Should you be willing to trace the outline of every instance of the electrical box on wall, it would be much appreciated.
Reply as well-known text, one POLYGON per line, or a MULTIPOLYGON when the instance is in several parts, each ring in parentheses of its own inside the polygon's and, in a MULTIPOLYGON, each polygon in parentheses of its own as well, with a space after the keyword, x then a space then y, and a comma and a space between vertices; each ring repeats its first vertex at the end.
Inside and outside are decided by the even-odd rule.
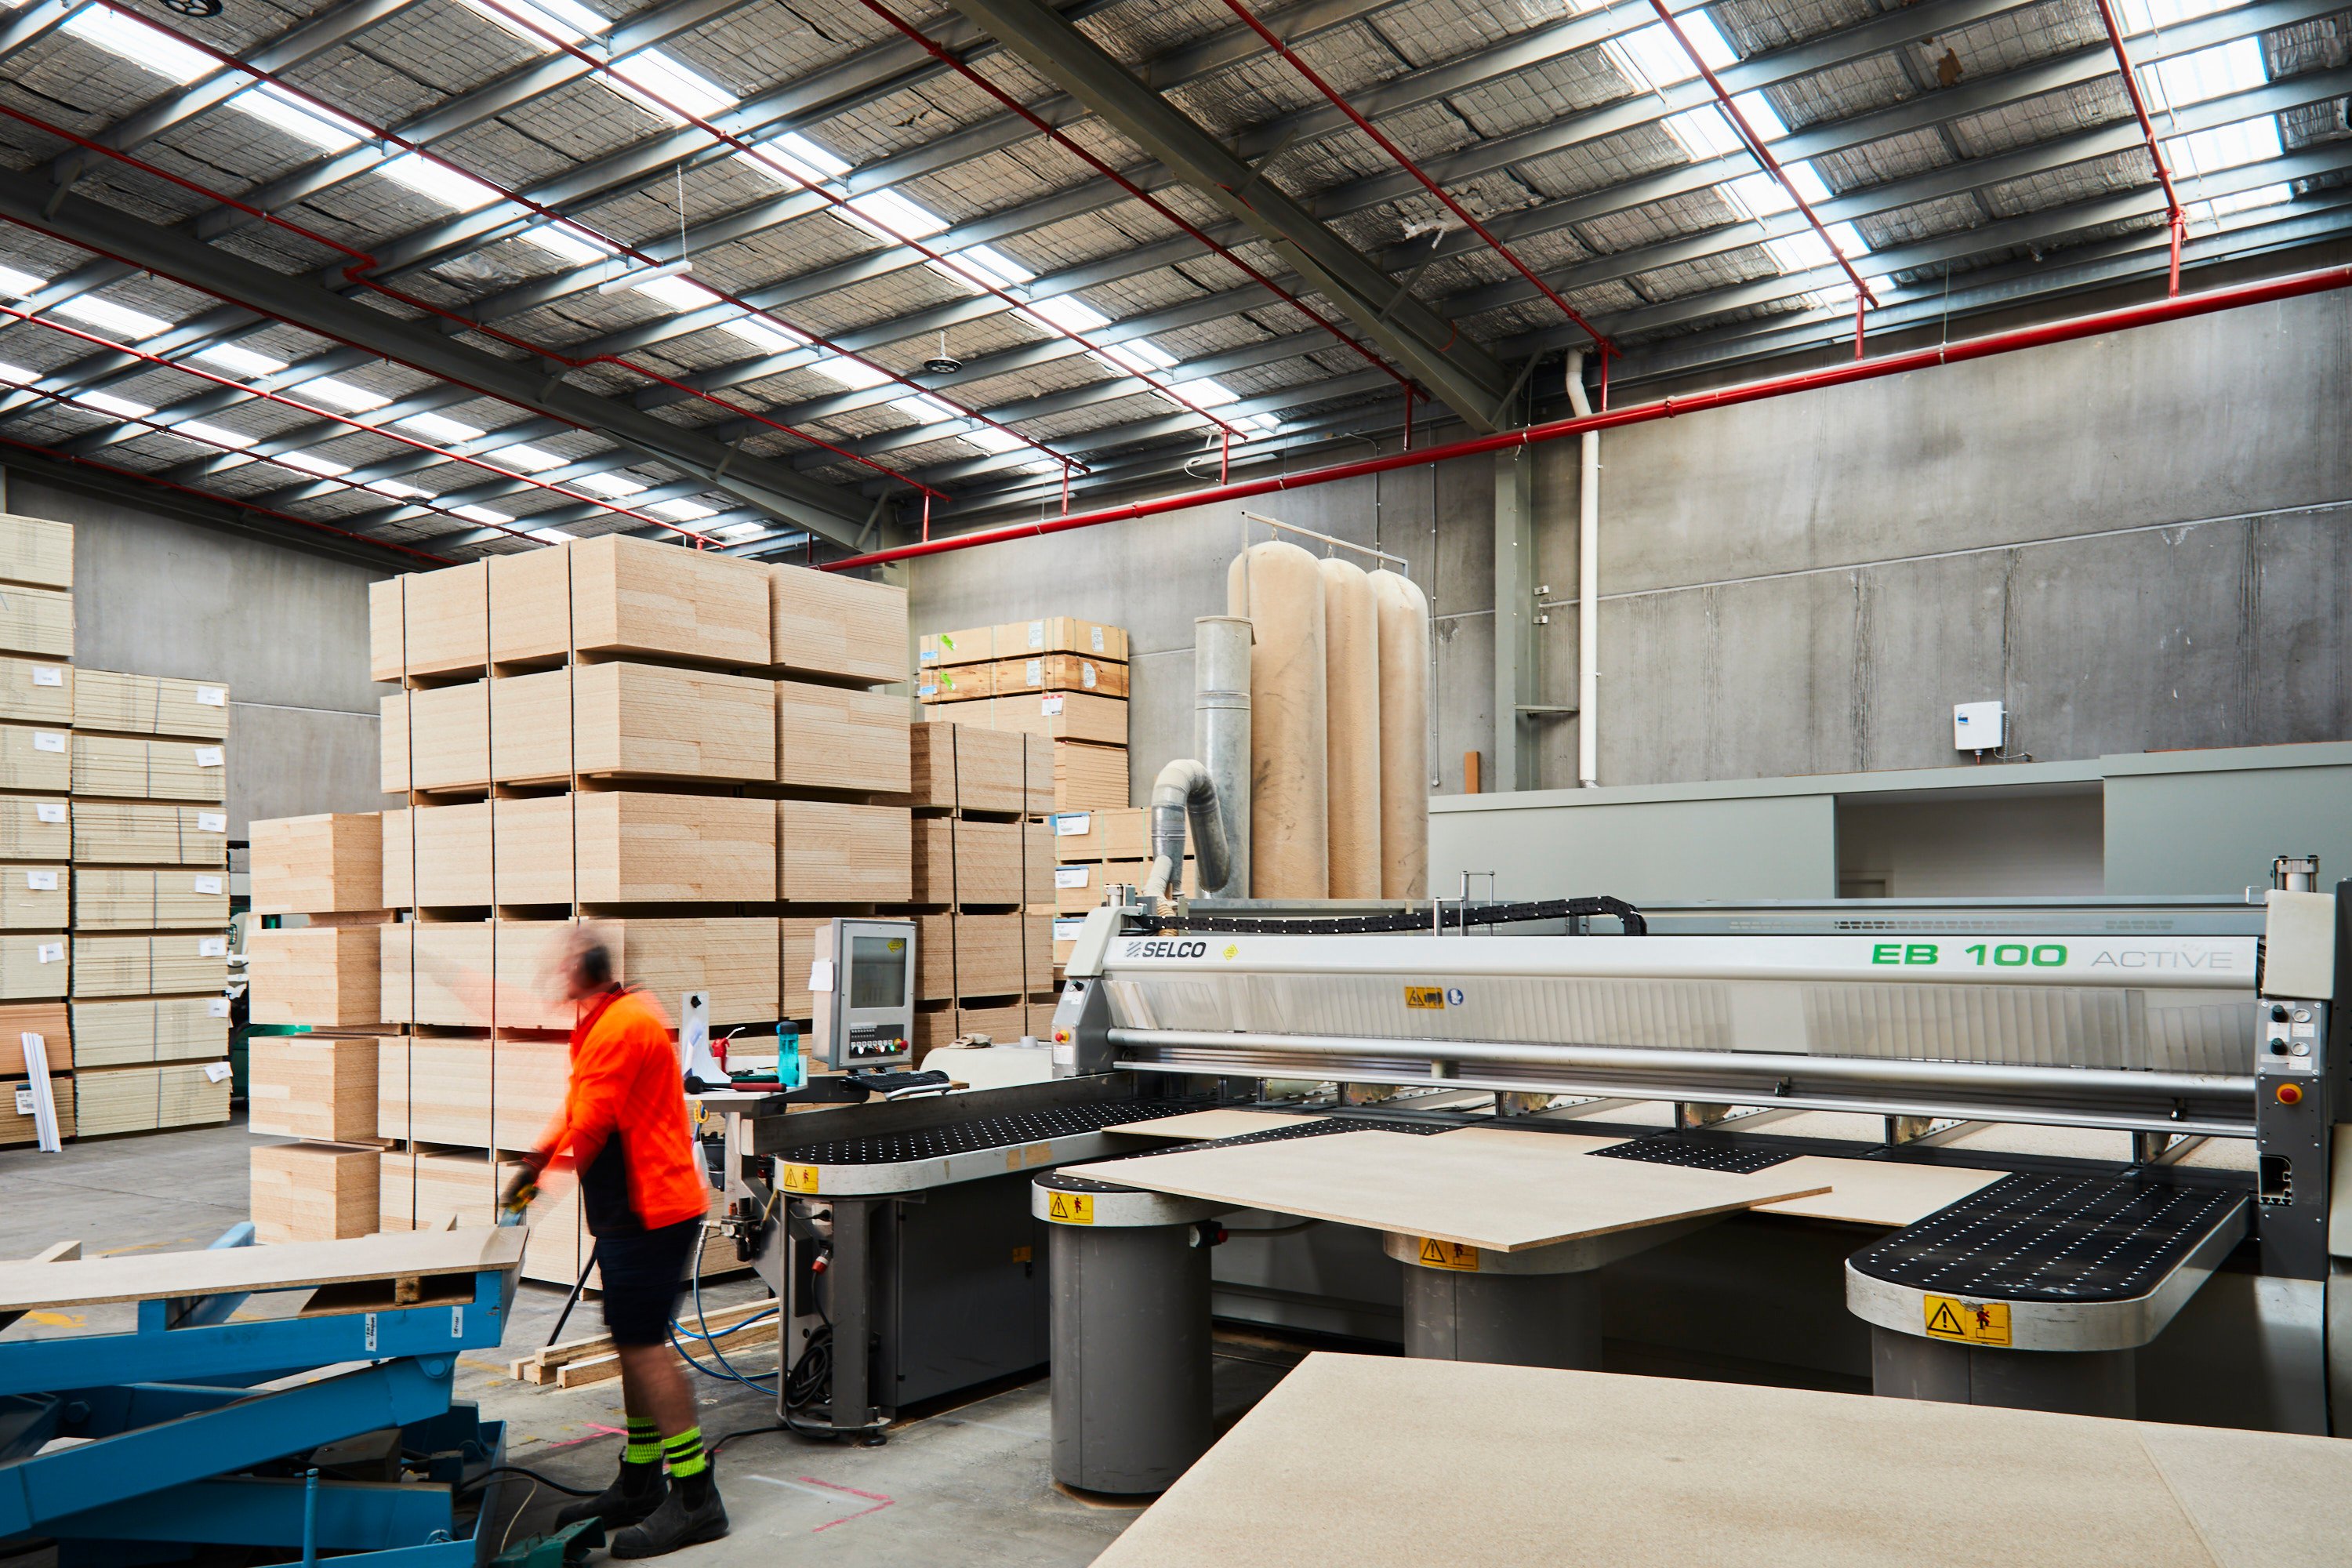
POLYGON ((1953 714, 1955 749, 1965 752, 1998 751, 2001 746, 2004 739, 2004 708, 2001 702, 1995 700, 1955 704, 1953 714))

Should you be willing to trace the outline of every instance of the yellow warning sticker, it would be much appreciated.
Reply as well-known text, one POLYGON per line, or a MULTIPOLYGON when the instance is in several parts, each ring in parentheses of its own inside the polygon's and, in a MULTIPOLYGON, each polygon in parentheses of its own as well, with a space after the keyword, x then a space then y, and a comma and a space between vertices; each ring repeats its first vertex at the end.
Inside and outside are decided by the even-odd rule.
POLYGON ((1950 1297, 1930 1296, 1924 1298, 1925 1331, 1928 1337, 1960 1342, 2006 1346, 2011 1344, 2010 1304, 2003 1302, 1972 1302, 1950 1297))
POLYGON ((1089 1226, 1095 1223, 1094 1199, 1091 1194, 1055 1191, 1049 1193, 1049 1219, 1054 1222, 1089 1226))
POLYGON ((1410 1009, 1433 1010, 1444 1010, 1447 1005, 1444 987, 1407 985, 1404 989, 1405 1005, 1410 1009))
POLYGON ((783 1188, 790 1193, 814 1194, 819 1190, 819 1168, 814 1165, 787 1163, 783 1168, 783 1188))
POLYGON ((1445 1269, 1475 1272, 1480 1269, 1479 1249, 1475 1247, 1424 1237, 1420 1240, 1418 1257, 1422 1265, 1445 1269))

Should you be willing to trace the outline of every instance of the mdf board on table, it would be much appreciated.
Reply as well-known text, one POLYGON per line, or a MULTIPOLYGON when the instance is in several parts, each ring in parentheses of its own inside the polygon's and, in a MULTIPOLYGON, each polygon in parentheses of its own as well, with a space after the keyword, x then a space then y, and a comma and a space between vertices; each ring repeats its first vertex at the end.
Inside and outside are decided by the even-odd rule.
MULTIPOLYGON (((340 1142, 376 1137, 378 1038, 373 1036, 255 1035, 248 1037, 248 1111, 250 1130, 257 1133, 340 1142)), ((374 1183, 370 1180, 372 1213, 374 1183)))
POLYGON ((70 858, 72 848, 71 806, 68 799, 21 795, 0 795, 0 861, 64 862, 70 858))
POLYGON ((67 996, 69 973, 69 937, 62 931, 29 933, 0 932, 0 1001, 17 1001, 62 999, 67 996))
POLYGON ((789 676, 867 686, 895 683, 908 679, 907 591, 892 585, 804 567, 781 564, 769 567, 772 666, 789 676))
POLYGON ((73 1002, 70 1008, 77 1059, 91 1068, 226 1058, 230 1040, 230 1001, 225 996, 187 995, 73 1002))
POLYGON ((253 1023, 277 1026, 303 1025, 326 1028, 365 1027, 382 1019, 381 924, 345 926, 307 926, 248 931, 247 937, 249 1016, 253 1023))
POLYGON ((76 865, 166 865, 226 867, 228 859, 226 811, 200 806, 134 802, 77 800, 70 805, 71 858, 76 865))
MULTIPOLYGON (((29 1098, 29 1083, 24 1080, 0 1080, 0 1147, 34 1143, 37 1140, 36 1120, 29 1098), (21 1110, 18 1090, 27 1090, 21 1110)), ((50 1085, 58 1133, 65 1140, 77 1135, 75 1079, 69 1076, 51 1076, 50 1085)))
POLYGON ((72 878, 74 928, 79 931, 121 931, 225 930, 229 921, 226 872, 217 869, 85 867, 72 878))
POLYGON ((12 865, 0 868, 0 931, 58 931, 70 924, 72 877, 68 868, 61 865, 12 865))
POLYGON ((76 668, 61 661, 0 657, 0 721, 58 729, 72 727, 76 668))
POLYGON ((380 1037, 378 1046, 376 1135, 404 1142, 514 1150, 532 1149, 561 1110, 569 1083, 570 1052, 564 1039, 440 1036, 380 1037))
POLYGON ((119 733, 223 740, 228 733, 228 691, 225 684, 96 669, 85 667, 79 670, 73 684, 73 724, 79 729, 119 733))
POLYGON ((77 732, 71 751, 71 788, 76 795, 130 800, 216 803, 226 798, 226 747, 218 743, 77 732))
POLYGON ((904 697, 789 679, 775 683, 778 751, 772 777, 776 783, 800 788, 897 795, 909 790, 911 761, 908 734, 913 723, 904 697))
POLYGON ((74 790, 72 735, 68 730, 32 725, 0 724, 0 790, 60 795, 74 790))
POLYGON ((1055 742, 1055 799, 1057 811, 1123 807, 1130 798, 1129 755, 1123 746, 1095 745, 1074 742, 1055 742))
POLYGON ((775 683, 763 679, 630 662, 582 665, 491 681, 491 769, 499 783, 559 782, 575 773, 626 778, 773 783, 777 761, 775 683))
POLYGON ((373 1147, 328 1142, 257 1145, 249 1153, 249 1210, 257 1243, 264 1245, 327 1240, 373 1234, 379 1229, 382 1152, 373 1147))
POLYGON ((72 938, 72 995, 76 997, 121 997, 220 993, 226 980, 226 937, 194 933, 77 935, 72 938))
POLYGON ((230 1075, 226 1061, 79 1070, 76 1076, 78 1135, 84 1137, 225 1122, 229 1117, 230 1075))
POLYGON ((768 567, 732 557, 618 535, 607 535, 492 559, 488 582, 490 660, 499 666, 562 660, 572 655, 662 658, 727 667, 763 668, 771 664, 768 567))
POLYGON ((384 835, 380 813, 337 813, 253 821, 248 827, 250 909, 263 915, 376 912, 388 908, 383 897, 384 835))
MULTIPOLYGON (((483 808, 442 808, 482 812, 488 831, 479 847, 495 854, 495 901, 500 905, 772 902, 777 898, 776 813, 772 802, 736 797, 619 791, 591 791, 530 799, 500 799, 483 808)), ((425 870, 448 858, 419 847, 419 876, 426 894, 419 902, 490 902, 488 888, 480 899, 439 899, 425 870)), ((421 814, 430 839, 436 811, 421 814)))
POLYGON ((1069 653, 1052 653, 1000 661, 994 666, 993 696, 1018 696, 1024 693, 1075 692, 1125 699, 1129 695, 1128 666, 1069 653))
POLYGON ((72 524, 0 511, 0 582, 48 589, 70 590, 73 584, 74 531, 72 524))
POLYGON ((784 800, 774 803, 778 824, 779 898, 786 902, 905 904, 910 898, 911 833, 909 813, 906 808, 820 801, 784 800))
POLYGON ((53 1073, 69 1072, 73 1067, 73 1044, 67 1006, 58 1001, 0 1005, 0 1079, 29 1077, 25 1041, 27 1035, 40 1041, 47 1069, 53 1073))
POLYGON ((0 583, 0 653, 41 659, 69 660, 74 654, 75 619, 72 594, 0 583))

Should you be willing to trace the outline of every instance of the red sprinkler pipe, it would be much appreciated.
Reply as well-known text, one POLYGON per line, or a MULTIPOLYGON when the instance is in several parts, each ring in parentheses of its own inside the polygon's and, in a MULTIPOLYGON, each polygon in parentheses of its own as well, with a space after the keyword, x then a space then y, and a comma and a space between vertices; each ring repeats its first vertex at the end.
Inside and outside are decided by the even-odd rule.
POLYGON ((2059 343, 2234 309, 2352 288, 2352 264, 2266 280, 2227 287, 1871 359, 1866 359, 1582 416, 1415 451, 1404 451, 1291 474, 1212 487, 1059 518, 1004 526, 824 563, 824 570, 839 571, 1159 515, 1432 463, 1528 447, 1591 431, 1641 424, 2059 343))
POLYGON ((2144 136, 2167 203, 2169 235, 2168 293, 2178 294, 2180 254, 2186 229, 2186 216, 2138 83, 2136 70, 2128 55, 2120 25, 2110 0, 2096 0, 2097 7, 2113 50, 2127 97, 2144 136))

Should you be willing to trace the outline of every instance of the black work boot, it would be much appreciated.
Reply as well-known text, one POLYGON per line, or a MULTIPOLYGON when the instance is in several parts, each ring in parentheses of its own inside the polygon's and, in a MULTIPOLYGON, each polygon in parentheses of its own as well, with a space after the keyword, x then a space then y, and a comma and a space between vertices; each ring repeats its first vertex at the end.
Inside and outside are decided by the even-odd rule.
POLYGON ((600 1521, 608 1533, 646 1519, 659 1508, 668 1489, 660 1459, 640 1463, 622 1462, 616 1479, 596 1497, 572 1501, 557 1512, 554 1522, 558 1528, 593 1517, 600 1521))
POLYGON ((717 1540, 729 1534, 729 1521, 715 1485, 715 1466, 709 1466, 694 1475, 674 1479, 667 1496, 650 1515, 611 1539, 611 1555, 617 1559, 637 1559, 663 1555, 691 1545, 717 1540))

